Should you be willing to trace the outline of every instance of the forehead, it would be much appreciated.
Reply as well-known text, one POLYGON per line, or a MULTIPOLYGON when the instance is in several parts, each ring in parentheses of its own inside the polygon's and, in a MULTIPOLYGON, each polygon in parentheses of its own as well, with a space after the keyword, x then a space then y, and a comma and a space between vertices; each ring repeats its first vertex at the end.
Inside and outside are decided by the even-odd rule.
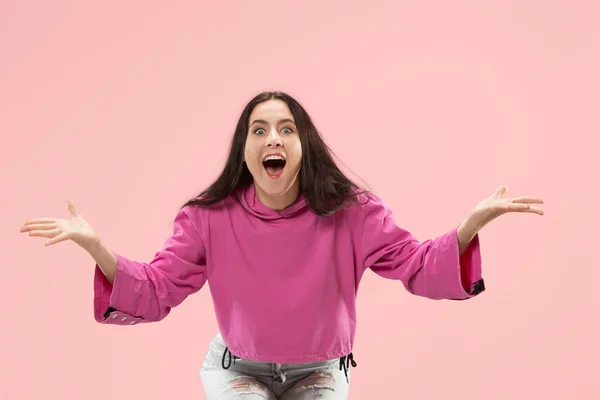
POLYGON ((282 119, 289 119, 294 120, 293 116, 287 105, 283 100, 272 99, 267 101, 260 103, 256 106, 250 115, 250 122, 257 119, 263 120, 269 122, 276 122, 282 119))

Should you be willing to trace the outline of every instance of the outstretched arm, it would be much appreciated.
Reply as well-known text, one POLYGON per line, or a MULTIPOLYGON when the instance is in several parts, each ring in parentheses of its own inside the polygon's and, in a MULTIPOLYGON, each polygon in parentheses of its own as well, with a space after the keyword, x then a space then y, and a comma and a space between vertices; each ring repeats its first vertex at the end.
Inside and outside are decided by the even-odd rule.
POLYGON ((409 232, 397 226, 391 210, 377 197, 372 195, 365 207, 365 214, 362 243, 364 267, 369 268, 379 275, 391 279, 401 280, 408 291, 413 294, 433 299, 465 299, 473 297, 485 289, 482 276, 480 247, 478 231, 490 221, 505 212, 514 211, 523 211, 543 214, 539 209, 530 205, 542 201, 528 196, 511 199, 502 199, 505 189, 500 188, 489 198, 479 203, 470 215, 456 228, 439 237, 422 242, 417 241, 409 232))
POLYGON ((145 263, 130 260, 112 251, 104 246, 90 225, 77 210, 73 202, 68 201, 66 205, 72 216, 71 220, 47 217, 26 221, 20 232, 33 236, 47 238, 46 246, 66 241, 72 241, 88 252, 97 263, 94 278, 94 318, 99 322, 124 325, 145 322, 158 321, 166 317, 172 308, 178 305, 189 295, 199 290, 207 280, 206 260, 204 245, 186 208, 180 209, 175 218, 173 232, 151 262, 145 263))
POLYGON ((101 247, 94 258, 97 262, 94 279, 94 312, 96 320, 103 323, 132 324, 139 322, 151 322, 163 320, 169 313, 171 309, 181 303, 190 295, 201 289, 207 281, 206 260, 204 246, 189 215, 182 209, 178 213, 174 221, 173 233, 168 237, 162 249, 156 253, 153 259, 148 263, 131 260, 101 247), (114 268, 112 283, 110 277, 114 268))

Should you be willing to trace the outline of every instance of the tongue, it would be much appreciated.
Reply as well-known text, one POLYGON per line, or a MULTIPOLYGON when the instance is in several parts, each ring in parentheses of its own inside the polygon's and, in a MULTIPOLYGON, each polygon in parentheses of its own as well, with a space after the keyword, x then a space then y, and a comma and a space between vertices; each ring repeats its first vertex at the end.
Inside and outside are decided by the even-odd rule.
POLYGON ((280 166, 275 167, 271 166, 269 166, 265 167, 266 170, 269 175, 276 175, 280 173, 283 169, 283 167, 278 167, 280 166))

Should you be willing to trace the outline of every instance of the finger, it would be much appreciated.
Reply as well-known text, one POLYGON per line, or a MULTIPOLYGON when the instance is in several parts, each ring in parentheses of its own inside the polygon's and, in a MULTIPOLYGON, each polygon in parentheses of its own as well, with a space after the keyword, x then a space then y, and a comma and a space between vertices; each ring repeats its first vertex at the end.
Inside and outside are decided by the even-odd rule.
POLYGON ((544 211, 540 208, 531 206, 528 212, 533 213, 544 216, 544 211))
POLYGON ((48 230, 56 228, 56 224, 54 223, 46 223, 44 224, 33 224, 25 226, 20 229, 21 232, 26 232, 36 230, 48 230))
POLYGON ((40 230, 32 231, 28 234, 31 236, 38 236, 43 237, 52 238, 56 236, 61 233, 61 229, 54 229, 52 230, 40 230))
POLYGON ((511 212, 526 212, 533 213, 541 215, 545 215, 544 214, 543 210, 539 208, 534 206, 530 206, 529 204, 516 203, 512 203, 512 204, 507 205, 507 210, 511 212))
POLYGON ((509 189, 507 185, 503 185, 499 187, 498 187, 492 196, 493 197, 502 197, 506 192, 509 189))
POLYGON ((68 236, 66 232, 64 232, 60 234, 49 240, 44 243, 45 246, 49 246, 66 240, 68 239, 68 236))
POLYGON ((30 220, 25 222, 24 225, 25 226, 32 224, 47 223, 55 222, 55 219, 46 217, 47 218, 41 218, 30 220))
POLYGON ((520 196, 512 199, 513 204, 514 203, 518 203, 537 204, 542 204, 544 203, 542 199, 528 196, 520 196))
POLYGON ((76 207, 73 201, 69 200, 67 200, 66 205, 67 208, 74 218, 75 217, 79 217, 80 215, 78 212, 76 207))

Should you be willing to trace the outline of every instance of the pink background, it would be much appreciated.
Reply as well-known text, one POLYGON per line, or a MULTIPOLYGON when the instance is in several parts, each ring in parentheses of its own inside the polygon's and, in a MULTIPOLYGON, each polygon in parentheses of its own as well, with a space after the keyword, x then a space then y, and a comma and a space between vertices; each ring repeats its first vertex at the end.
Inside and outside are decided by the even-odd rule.
POLYGON ((110 247, 131 258, 148 261, 163 244, 179 205, 209 184, 221 169, 235 123, 245 102, 264 89, 286 90, 304 104, 328 142, 345 164, 392 207, 400 224, 422 240, 454 228, 478 201, 504 183, 512 187, 508 194, 544 197, 546 216, 508 214, 485 228, 481 235, 487 292, 469 302, 436 302, 410 296, 399 283, 367 273, 359 293, 359 326, 354 350, 359 366, 354 370, 350 399, 465 399, 600 399, 598 376, 599 346, 598 245, 598 106, 600 98, 600 4, 596 1, 370 1, 366 3, 337 1, 103 2, 0 1, 0 143, 2 280, 0 284, 2 364, 0 391, 1 399, 204 399, 198 373, 210 339, 217 330, 208 288, 189 298, 161 323, 125 328, 96 324, 92 312, 93 260, 72 242, 45 248, 42 240, 18 233, 24 220, 44 216, 69 217, 63 203, 69 197, 110 247), (178 338, 171 347, 161 347, 167 338, 178 338))

